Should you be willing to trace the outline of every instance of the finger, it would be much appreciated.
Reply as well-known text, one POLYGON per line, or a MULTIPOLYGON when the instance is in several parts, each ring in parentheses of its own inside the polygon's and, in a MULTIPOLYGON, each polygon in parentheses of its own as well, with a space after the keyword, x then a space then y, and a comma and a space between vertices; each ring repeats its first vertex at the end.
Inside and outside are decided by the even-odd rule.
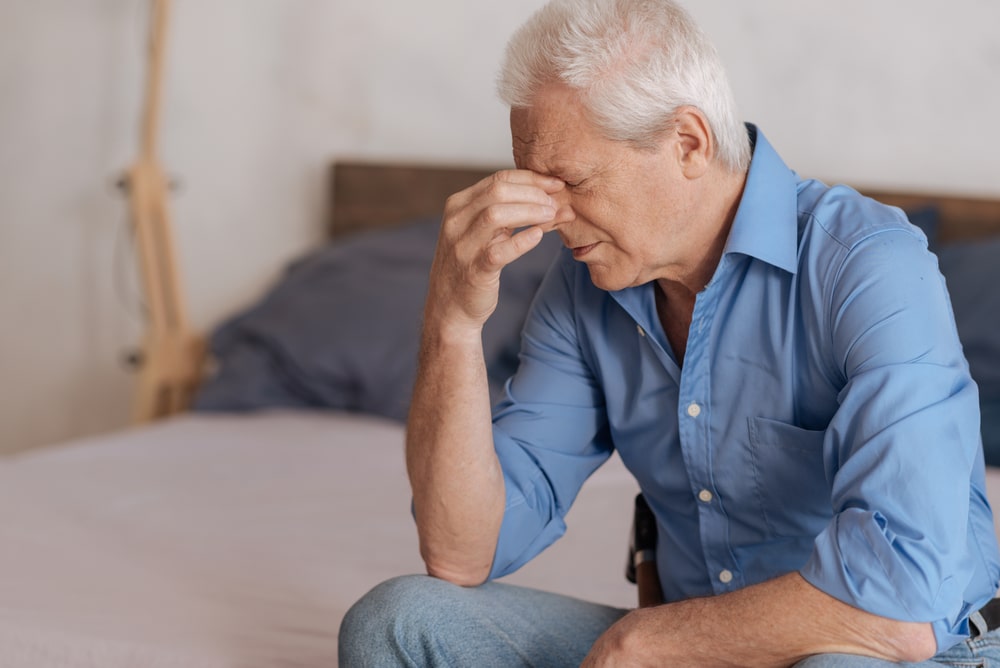
POLYGON ((515 169, 513 170, 504 170, 493 175, 496 180, 537 186, 549 192, 553 192, 565 187, 565 182, 559 178, 524 169, 515 169))
MULTIPOLYGON (((552 223, 558 211, 550 206, 524 203, 505 203, 490 206, 484 209, 476 219, 466 224, 453 220, 447 221, 441 232, 441 238, 454 256, 461 263, 467 265, 494 266, 494 262, 480 263, 481 259, 491 245, 508 240, 524 228, 539 227, 541 232, 553 227, 552 223)), ((501 260, 499 266, 504 264, 501 260)))
POLYGON ((488 205, 480 211, 470 225, 470 230, 475 237, 489 239, 502 231, 510 231, 529 226, 550 223, 555 220, 558 210, 556 204, 539 204, 528 202, 502 202, 488 205))
POLYGON ((551 220, 537 224, 544 233, 548 233, 567 223, 572 221, 576 218, 576 214, 573 208, 569 205, 562 205, 557 207, 556 213, 551 220))
POLYGON ((484 268, 489 271, 498 271, 536 247, 544 236, 541 228, 533 226, 515 234, 507 236, 499 236, 485 248, 483 256, 484 268))
POLYGON ((555 190, 565 186, 565 184, 562 180, 552 176, 542 174, 526 169, 511 169, 496 172, 479 183, 488 186, 495 183, 500 183, 529 185, 541 188, 546 191, 551 190, 555 190))
POLYGON ((451 196, 446 205, 446 211, 450 208, 454 210, 464 208, 474 201, 488 195, 515 197, 529 197, 529 201, 533 201, 543 193, 548 194, 555 193, 565 187, 565 183, 557 178, 536 173, 529 170, 504 170, 495 173, 483 179, 470 187, 451 196))

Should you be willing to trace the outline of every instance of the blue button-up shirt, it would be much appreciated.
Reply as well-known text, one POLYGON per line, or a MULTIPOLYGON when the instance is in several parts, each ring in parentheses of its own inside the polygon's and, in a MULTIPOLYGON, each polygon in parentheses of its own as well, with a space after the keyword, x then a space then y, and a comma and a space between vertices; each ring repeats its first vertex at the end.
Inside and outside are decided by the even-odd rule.
POLYGON ((1000 559, 985 487, 976 389, 958 340, 946 287, 922 233, 897 209, 881 205, 845 187, 798 179, 754 127, 755 147, 746 185, 719 267, 695 303, 683 366, 679 366, 657 316, 653 283, 609 293, 593 286, 587 267, 563 251, 541 285, 523 334, 521 364, 494 413, 494 441, 505 475, 507 503, 491 577, 512 573, 564 533, 564 517, 583 483, 617 449, 658 519, 657 565, 666 601, 724 593, 795 571, 818 588, 851 605, 893 619, 932 622, 941 650, 968 634, 967 617, 997 592, 1000 559))

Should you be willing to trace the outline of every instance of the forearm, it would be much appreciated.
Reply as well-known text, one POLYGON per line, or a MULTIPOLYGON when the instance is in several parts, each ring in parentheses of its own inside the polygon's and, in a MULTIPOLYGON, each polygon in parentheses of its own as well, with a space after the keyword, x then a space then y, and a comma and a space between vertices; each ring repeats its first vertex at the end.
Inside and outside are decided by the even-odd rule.
POLYGON ((407 461, 422 556, 429 574, 466 586, 482 583, 490 573, 505 506, 505 488, 503 476, 493 445, 489 389, 482 347, 482 327, 497 305, 501 270, 538 244, 544 231, 539 225, 551 226, 556 216, 556 204, 548 193, 563 190, 564 182, 522 170, 499 172, 448 198, 431 273, 425 310, 420 363, 408 420, 407 461))
POLYGON ((625 657, 642 657, 636 665, 713 666, 789 666, 810 655, 830 653, 857 654, 893 661, 921 661, 935 653, 934 635, 929 623, 906 623, 882 618, 846 605, 810 585, 797 572, 729 594, 697 599, 634 611, 613 627, 595 645, 591 665, 606 665, 625 657))
POLYGON ((484 581, 490 570, 505 505, 503 475, 493 448, 489 393, 480 335, 475 331, 455 332, 428 319, 425 324, 418 378, 413 395, 407 433, 407 466, 414 497, 414 508, 422 555, 429 574, 463 585, 474 585, 484 581))

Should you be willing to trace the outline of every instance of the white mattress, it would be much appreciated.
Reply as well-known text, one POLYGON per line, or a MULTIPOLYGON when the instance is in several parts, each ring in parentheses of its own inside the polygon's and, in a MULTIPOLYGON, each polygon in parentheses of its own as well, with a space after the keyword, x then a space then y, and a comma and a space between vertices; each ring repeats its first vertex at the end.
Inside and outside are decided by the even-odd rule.
MULTIPOLYGON (((102 668, 336 666, 336 635, 342 615, 370 586, 395 575, 421 571, 404 467, 402 426, 378 419, 331 413, 276 412, 247 416, 187 415, 156 425, 0 460, 0 667, 97 666, 102 668)), ((589 480, 569 516, 569 534, 509 580, 625 607, 634 605, 635 590, 622 577, 635 484, 616 457, 589 480)), ((1000 471, 989 472, 990 498, 1000 502, 1000 471)))
MULTIPOLYGON (((57 666, 231 667, 336 665, 336 635, 342 615, 369 587, 396 574, 422 572, 409 505, 410 495, 403 462, 401 425, 378 419, 332 413, 274 412, 248 416, 187 415, 152 426, 0 459, 0 664, 5 668, 57 666)), ((568 536, 508 580, 623 606, 633 605, 635 590, 624 580, 623 570, 635 483, 615 458, 588 483, 570 515, 568 536)))

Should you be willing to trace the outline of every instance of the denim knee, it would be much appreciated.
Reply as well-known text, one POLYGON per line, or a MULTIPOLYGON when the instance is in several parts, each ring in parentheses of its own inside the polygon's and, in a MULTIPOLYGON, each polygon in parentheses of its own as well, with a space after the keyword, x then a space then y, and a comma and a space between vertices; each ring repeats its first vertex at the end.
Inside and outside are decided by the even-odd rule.
POLYGON ((442 617, 450 607, 447 600, 462 591, 461 587, 424 575, 408 575, 391 579, 376 586, 351 607, 341 622, 338 645, 339 665, 346 666, 414 665, 409 657, 421 654, 419 647, 425 643, 432 632, 440 632, 442 617))

